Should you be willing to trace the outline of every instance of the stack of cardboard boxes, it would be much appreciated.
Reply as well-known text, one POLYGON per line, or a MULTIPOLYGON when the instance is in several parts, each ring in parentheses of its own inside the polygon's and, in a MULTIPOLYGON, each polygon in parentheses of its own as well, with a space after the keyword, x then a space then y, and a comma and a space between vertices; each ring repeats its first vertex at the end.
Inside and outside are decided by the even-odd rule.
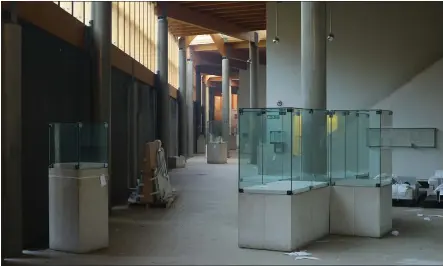
POLYGON ((155 175, 155 171, 157 167, 157 153, 160 147, 161 143, 158 139, 155 141, 146 143, 144 147, 144 155, 143 178, 143 190, 141 194, 143 194, 142 203, 149 204, 155 203, 156 199, 156 185, 154 177, 155 175))

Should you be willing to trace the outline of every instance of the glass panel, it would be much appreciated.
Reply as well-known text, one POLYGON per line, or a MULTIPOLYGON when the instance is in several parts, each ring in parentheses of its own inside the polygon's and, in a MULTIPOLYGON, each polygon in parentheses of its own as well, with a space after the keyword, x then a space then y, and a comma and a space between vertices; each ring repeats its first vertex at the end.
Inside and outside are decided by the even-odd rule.
POLYGON ((382 110, 380 116, 380 121, 381 131, 380 136, 382 144, 380 148, 380 170, 381 176, 380 185, 387 185, 392 183, 392 151, 390 145, 384 145, 390 142, 389 137, 389 132, 392 127, 392 112, 390 111, 382 110))
POLYGON ((50 164, 49 167, 56 167, 63 164, 63 165, 68 164, 73 167, 78 167, 79 163, 79 128, 77 123, 66 123, 62 124, 58 123, 54 123, 49 125, 49 160, 50 164))
POLYGON ((345 172, 346 166, 346 121, 347 111, 331 111, 328 118, 329 122, 329 156, 330 160, 329 165, 329 172, 332 183, 341 180, 346 176, 345 172))
MULTIPOLYGON (((239 124, 239 151, 238 155, 239 167, 239 189, 243 189, 247 187, 264 184, 262 173, 262 169, 258 169, 258 163, 257 163, 259 155, 258 148, 261 137, 262 127, 263 127, 262 110, 258 109, 241 109, 238 116, 239 124)), ((219 134, 221 137, 221 128, 219 134)))
POLYGON ((80 168, 100 168, 107 167, 108 159, 108 127, 107 123, 89 124, 85 124, 81 123, 79 132, 80 134, 79 141, 80 139, 80 168))
POLYGON ((358 111, 346 111, 346 129, 345 140, 346 138, 345 153, 346 159, 345 163, 346 167, 345 178, 355 179, 359 178, 358 173, 358 111))
POLYGON ((381 143, 381 115, 380 111, 375 110, 371 110, 369 113, 369 124, 370 128, 369 139, 370 143, 369 156, 369 177, 374 180, 378 184, 380 184, 380 180, 381 175, 380 168, 380 162, 381 155, 380 151, 381 143))
POLYGON ((328 175, 327 162, 327 114, 325 110, 316 110, 309 109, 305 110, 302 110, 301 114, 302 120, 302 173, 301 180, 311 182, 311 186, 323 185, 324 183, 329 181, 328 175))
POLYGON ((265 119, 266 123, 266 129, 263 133, 266 137, 262 142, 262 160, 264 180, 265 183, 273 183, 268 185, 268 189, 275 190, 285 194, 288 191, 292 191, 291 182, 291 173, 292 133, 292 109, 280 108, 282 109, 267 109, 265 119))
POLYGON ((302 115, 302 109, 294 109, 292 116, 292 153, 291 158, 292 156, 292 180, 297 181, 301 181, 302 175, 302 115))
POLYGON ((208 121, 207 130, 208 139, 207 137, 207 143, 221 142, 222 140, 222 130, 223 122, 219 120, 215 120, 211 121, 208 121))
POLYGON ((358 151, 357 155, 358 159, 357 164, 358 162, 358 177, 365 177, 369 178, 369 148, 367 144, 367 137, 369 125, 369 111, 358 111, 358 151))
POLYGON ((362 110, 352 111, 331 111, 328 124, 329 136, 329 169, 332 182, 338 185, 363 186, 379 186, 382 178, 386 181, 383 184, 391 180, 392 159, 391 152, 383 146, 382 132, 382 119, 387 127, 392 124, 391 112, 374 110, 368 111, 362 110), (335 130, 333 128, 335 118, 337 126, 335 130))
POLYGON ((49 125, 49 151, 50 167, 57 167, 82 169, 91 168, 103 168, 107 167, 108 159, 108 145, 107 141, 108 127, 106 123, 93 124, 73 123, 54 123, 49 125))

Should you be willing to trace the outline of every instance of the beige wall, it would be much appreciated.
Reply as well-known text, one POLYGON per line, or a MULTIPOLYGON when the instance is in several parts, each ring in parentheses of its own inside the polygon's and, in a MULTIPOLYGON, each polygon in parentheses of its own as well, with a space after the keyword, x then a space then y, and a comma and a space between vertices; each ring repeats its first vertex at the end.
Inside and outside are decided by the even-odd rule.
MULTIPOLYGON (((443 117, 443 72, 441 60, 443 56, 443 2, 328 2, 327 6, 332 10, 332 30, 335 35, 335 41, 327 43, 327 105, 329 109, 356 109, 379 108, 391 109, 394 113, 393 121, 394 127, 433 127, 441 129, 438 149, 393 149, 393 170, 395 174, 428 177, 437 169, 443 169, 443 117)), ((283 100, 284 106, 301 107, 300 76, 300 2, 284 2, 279 4, 279 33, 280 43, 276 44, 271 42, 275 34, 275 2, 268 2, 267 7, 268 20, 267 41, 267 63, 266 106, 275 108, 277 100, 283 100)))
MULTIPOLYGON (((332 11, 332 30, 336 37, 334 41, 327 44, 327 81, 328 91, 327 100, 328 108, 334 109, 345 108, 368 108, 380 101, 409 81, 414 76, 443 56, 443 2, 327 2, 332 11)), ((275 2, 267 2, 268 19, 267 42, 267 106, 276 106, 277 100, 282 100, 286 106, 300 106, 300 2, 283 2, 279 4, 279 35, 280 41, 277 45, 271 42, 275 34, 275 2)))

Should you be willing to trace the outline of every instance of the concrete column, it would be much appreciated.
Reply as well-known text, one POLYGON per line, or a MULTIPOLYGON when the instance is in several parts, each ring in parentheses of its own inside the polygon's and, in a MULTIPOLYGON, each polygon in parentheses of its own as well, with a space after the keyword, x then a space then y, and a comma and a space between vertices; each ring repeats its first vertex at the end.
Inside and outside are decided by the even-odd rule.
MULTIPOLYGON (((249 67, 250 73, 250 91, 249 108, 258 108, 258 49, 256 43, 250 41, 249 46, 249 53, 250 63, 249 67)), ((254 120, 249 121, 250 143, 251 151, 250 164, 257 164, 257 159, 258 137, 257 133, 262 131, 255 128, 254 120)))
POLYGON ((208 142, 209 138, 208 140, 209 136, 207 134, 208 127, 208 123, 210 119, 210 112, 209 114, 210 106, 210 101, 209 103, 210 95, 210 90, 209 86, 205 85, 204 90, 204 109, 205 113, 204 117, 205 129, 205 134, 206 142, 208 142))
MULTIPOLYGON (((228 122, 229 126, 229 135, 231 135, 232 129, 232 87, 233 86, 229 85, 229 110, 228 108, 229 112, 229 118, 228 122)), ((230 137, 229 138, 230 140, 230 137)))
POLYGON ((301 85, 304 108, 321 109, 326 109, 326 2, 301 2, 301 85))
POLYGON ((201 76, 201 72, 199 66, 196 67, 195 75, 196 79, 195 77, 196 84, 195 82, 196 92, 196 98, 197 112, 196 127, 198 131, 196 135, 194 136, 198 137, 201 134, 202 130, 202 122, 201 124, 202 118, 202 110, 201 106, 202 102, 201 101, 202 91, 201 80, 202 80, 201 76))
MULTIPOLYGON (((326 3, 322 2, 301 2, 301 89, 304 108, 326 110, 326 105, 326 3)), ((327 156, 326 133, 326 114, 322 115, 316 111, 302 116, 303 130, 303 171, 306 177, 314 177, 320 175, 326 174, 327 168, 327 156)))
MULTIPOLYGON (((95 74, 93 94, 92 115, 93 122, 108 122, 108 150, 112 151, 111 131, 112 133, 111 108, 111 58, 112 24, 112 2, 92 2, 91 11, 92 24, 93 48, 95 64, 95 74)), ((112 159, 111 161, 112 152, 108 152, 108 171, 109 179, 108 190, 109 202, 108 206, 110 211, 112 206, 111 204, 112 169, 112 159)))
POLYGON ((249 53, 250 63, 249 67, 250 77, 250 96, 249 107, 252 108, 258 108, 258 57, 258 49, 256 43, 250 41, 249 46, 249 53))
POLYGON ((138 148, 139 150, 138 141, 138 117, 139 109, 138 105, 139 101, 139 92, 138 83, 134 80, 132 85, 132 89, 130 94, 132 97, 132 101, 130 106, 131 112, 130 126, 131 132, 130 136, 131 150, 130 156, 131 160, 131 173, 130 177, 131 183, 131 187, 135 187, 139 169, 138 164, 138 148))
POLYGON ((214 115, 215 109, 215 98, 214 100, 215 95, 214 88, 208 87, 209 101, 208 109, 208 113, 209 117, 208 116, 208 121, 213 121, 215 117, 215 113, 214 115))
POLYGON ((95 58, 97 67, 96 69, 97 77, 96 75, 93 106, 93 117, 95 122, 108 122, 109 126, 111 126, 110 120, 111 92, 111 53, 112 17, 112 2, 92 2, 91 12, 94 49, 95 58))
POLYGON ((170 146, 170 122, 171 118, 170 113, 170 98, 169 94, 168 73, 168 22, 166 16, 158 16, 157 45, 157 64, 158 72, 157 70, 158 78, 159 104, 160 108, 159 112, 160 126, 160 136, 165 153, 165 158, 168 158, 168 150, 170 146))
POLYGON ((222 114, 223 126, 222 131, 222 135, 223 141, 227 142, 229 139, 229 126, 230 116, 229 118, 230 110, 229 112, 230 106, 230 94, 229 65, 229 60, 227 57, 223 57, 222 60, 222 114))
MULTIPOLYGON (((16 257, 21 256, 23 247, 22 214, 22 161, 21 157, 22 145, 22 75, 21 71, 22 67, 22 31, 21 26, 17 24, 17 15, 14 7, 11 11, 11 21, 2 23, 2 55, 1 59, 2 83, 2 110, 1 114, 2 134, 2 168, 1 172, 2 176, 2 217, 2 238, 4 245, 2 245, 2 258, 16 257)), ((15 6, 15 3, 10 2, 11 6, 15 6)))
POLYGON ((187 94, 186 95, 187 117, 187 128, 188 132, 187 137, 188 138, 187 147, 188 148, 187 153, 189 157, 192 157, 194 153, 194 111, 193 102, 194 80, 194 68, 192 59, 189 58, 187 61, 187 67, 186 90, 187 94))
POLYGON ((187 149, 187 132, 188 134, 187 125, 187 110, 186 99, 187 91, 186 93, 187 85, 186 78, 187 72, 186 55, 185 38, 180 38, 179 43, 179 102, 179 129, 180 127, 179 134, 179 146, 180 154, 188 158, 187 149))

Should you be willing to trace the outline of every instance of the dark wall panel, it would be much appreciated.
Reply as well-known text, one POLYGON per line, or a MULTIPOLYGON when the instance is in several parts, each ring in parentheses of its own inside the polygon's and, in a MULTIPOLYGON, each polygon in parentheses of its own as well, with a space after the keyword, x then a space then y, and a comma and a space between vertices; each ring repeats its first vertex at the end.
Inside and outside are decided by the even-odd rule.
POLYGON ((179 124, 178 113, 178 105, 177 101, 173 98, 170 98, 170 107, 171 121, 170 130, 171 128, 170 137, 170 146, 168 150, 169 152, 168 157, 174 156, 178 156, 179 139, 178 126, 179 128, 178 122, 179 124))
POLYGON ((111 203, 114 206, 126 204, 130 192, 129 188, 135 186, 135 181, 142 167, 144 143, 155 140, 156 132, 156 91, 149 86, 133 79, 131 76, 113 67, 112 72, 112 114, 111 119, 112 148, 111 146, 112 158, 111 203), (138 107, 136 120, 138 125, 137 134, 137 140, 138 168, 136 174, 132 169, 131 159, 133 158, 132 153, 130 128, 133 122, 131 117, 132 113, 133 99, 133 82, 138 82, 138 107))
POLYGON ((128 114, 128 110, 129 106, 128 102, 129 98, 128 90, 131 86, 132 82, 132 78, 130 76, 115 68, 112 68, 112 78, 111 82, 112 90, 112 104, 111 127, 112 144, 111 151, 112 155, 111 160, 112 173, 111 188, 111 205, 118 205, 126 202, 128 197, 128 188, 127 179, 129 167, 128 154, 129 141, 128 136, 129 119, 128 114))
POLYGON ((155 140, 157 132, 156 131, 156 102, 157 98, 155 90, 149 86, 144 84, 139 86, 139 96, 138 129, 138 145, 139 149, 138 154, 139 155, 138 160, 139 169, 142 169, 143 160, 144 156, 144 144, 155 140))
POLYGON ((89 121, 91 101, 90 62, 85 52, 30 24, 22 22, 22 36, 23 40, 22 49, 22 98, 23 108, 22 112, 23 120, 22 150, 23 170, 23 224, 24 248, 47 248, 49 244, 48 193, 49 135, 48 124, 52 122, 68 122, 89 121))

